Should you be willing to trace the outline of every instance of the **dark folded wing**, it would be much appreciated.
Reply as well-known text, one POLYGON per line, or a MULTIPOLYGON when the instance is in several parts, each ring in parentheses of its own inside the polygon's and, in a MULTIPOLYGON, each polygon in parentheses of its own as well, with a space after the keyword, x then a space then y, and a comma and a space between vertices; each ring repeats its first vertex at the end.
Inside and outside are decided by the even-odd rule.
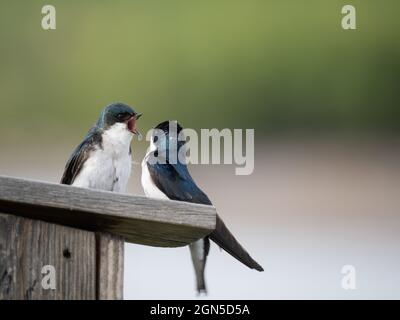
POLYGON ((90 152, 94 149, 94 145, 97 143, 101 144, 101 133, 94 129, 91 129, 81 144, 77 146, 68 161, 65 167, 63 175, 61 179, 61 184, 65 184, 69 185, 73 184, 75 179, 80 172, 85 162, 89 158, 90 152))
POLYGON ((215 230, 208 237, 230 254, 235 258, 250 268, 255 269, 259 271, 264 271, 263 269, 249 254, 240 244, 225 225, 221 218, 217 214, 216 226, 215 230))
POLYGON ((201 204, 213 205, 205 193, 196 185, 185 166, 181 164, 172 165, 168 163, 164 164, 158 163, 154 164, 147 163, 148 169, 151 177, 158 189, 159 189, 172 200, 183 201, 201 204))
MULTIPOLYGON (((152 179, 157 187, 172 200, 184 201, 189 202, 209 205, 213 205, 206 194, 199 188, 197 186, 188 171, 187 167, 181 164, 172 165, 168 163, 164 164, 154 164, 154 165, 147 163, 148 168, 152 179)), ((221 218, 217 214, 216 228, 209 236, 209 238, 234 257, 250 268, 260 271, 264 270, 247 252, 239 243, 225 225, 221 218)))

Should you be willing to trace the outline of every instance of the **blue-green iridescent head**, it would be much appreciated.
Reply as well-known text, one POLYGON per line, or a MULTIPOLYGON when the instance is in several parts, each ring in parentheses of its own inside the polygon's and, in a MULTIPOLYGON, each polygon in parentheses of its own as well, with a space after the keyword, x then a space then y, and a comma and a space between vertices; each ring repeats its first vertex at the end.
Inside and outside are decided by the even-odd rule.
POLYGON ((116 123, 124 123, 127 125, 127 129, 134 134, 138 134, 138 130, 136 128, 136 121, 140 118, 142 114, 136 112, 134 109, 127 105, 122 103, 114 103, 109 105, 104 108, 97 123, 97 126, 102 129, 105 130, 112 126, 116 123))

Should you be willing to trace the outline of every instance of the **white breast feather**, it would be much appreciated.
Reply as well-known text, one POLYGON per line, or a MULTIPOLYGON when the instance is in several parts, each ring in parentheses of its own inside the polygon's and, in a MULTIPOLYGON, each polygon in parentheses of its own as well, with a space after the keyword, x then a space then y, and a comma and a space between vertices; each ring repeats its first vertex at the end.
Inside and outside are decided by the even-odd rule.
POLYGON ((131 172, 131 156, 129 153, 132 134, 123 123, 116 123, 103 133, 102 148, 97 147, 91 153, 78 176, 75 179, 73 186, 125 193, 126 189, 131 172))
POLYGON ((146 155, 143 160, 141 165, 142 167, 142 173, 141 180, 142 186, 147 197, 159 199, 169 199, 154 183, 151 178, 148 168, 147 163, 147 161, 150 155, 150 153, 156 150, 156 147, 152 141, 151 140, 149 149, 147 151, 146 155))
POLYGON ((150 198, 163 199, 169 199, 154 183, 152 180, 147 166, 146 157, 145 157, 142 162, 142 171, 141 182, 146 196, 150 198))

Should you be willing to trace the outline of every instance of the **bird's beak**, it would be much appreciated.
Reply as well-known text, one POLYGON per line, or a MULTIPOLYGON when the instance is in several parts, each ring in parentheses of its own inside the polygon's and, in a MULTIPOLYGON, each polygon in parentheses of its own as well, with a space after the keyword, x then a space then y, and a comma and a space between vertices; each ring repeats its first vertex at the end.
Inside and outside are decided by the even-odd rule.
POLYGON ((137 135, 139 140, 143 137, 136 127, 136 120, 141 117, 142 114, 134 114, 128 121, 127 123, 129 131, 133 132, 132 133, 137 135))

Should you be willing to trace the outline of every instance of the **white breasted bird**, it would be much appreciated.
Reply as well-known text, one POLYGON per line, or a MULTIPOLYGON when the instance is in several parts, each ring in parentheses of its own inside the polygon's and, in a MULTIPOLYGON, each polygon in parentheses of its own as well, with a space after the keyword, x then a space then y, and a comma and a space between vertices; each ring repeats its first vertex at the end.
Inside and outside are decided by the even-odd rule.
POLYGON ((128 106, 122 103, 115 103, 107 106, 101 113, 97 122, 89 131, 85 138, 75 149, 67 163, 60 183, 79 187, 124 193, 131 173, 131 141, 134 134, 140 134, 136 128, 136 122, 141 115, 128 106))
MULTIPOLYGON (((209 205, 213 205, 206 194, 196 185, 189 172, 186 163, 182 163, 179 159, 178 154, 186 154, 180 149, 185 148, 185 143, 184 139, 178 139, 170 131, 170 121, 165 121, 156 126, 153 132, 147 153, 142 162, 142 175, 141 180, 144 191, 147 197, 162 199, 168 199, 209 205), (161 136, 158 132, 162 132, 161 136)), ((197 291, 206 293, 206 286, 204 277, 204 273, 207 257, 210 247, 209 238, 235 258, 250 268, 263 272, 263 269, 247 252, 239 243, 225 225, 221 219, 217 214, 216 228, 210 235, 189 245, 197 282, 197 291)), ((178 136, 183 128, 176 122, 174 122, 176 129, 178 136)))

